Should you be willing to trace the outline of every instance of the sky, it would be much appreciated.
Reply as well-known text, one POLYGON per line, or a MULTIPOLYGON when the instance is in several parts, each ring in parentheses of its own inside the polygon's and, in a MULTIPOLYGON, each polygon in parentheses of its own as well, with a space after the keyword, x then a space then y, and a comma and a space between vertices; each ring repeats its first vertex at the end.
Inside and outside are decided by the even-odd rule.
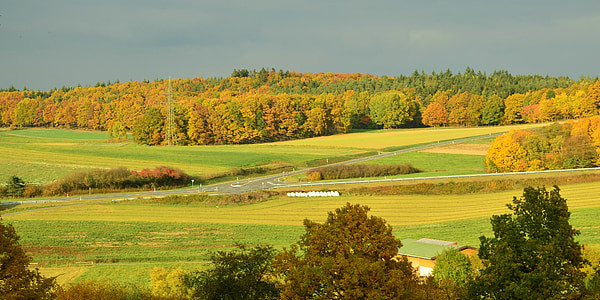
POLYGON ((196 1, 190 0, 54 0, 0 0, 0 89, 13 86, 19 89, 48 90, 54 88, 93 85, 100 82, 155 80, 165 78, 228 77, 234 69, 253 69, 270 68, 308 72, 364 73, 389 76, 410 75, 416 70, 429 73, 450 70, 454 73, 463 72, 468 67, 490 74, 496 70, 507 70, 513 74, 533 74, 579 78, 583 76, 596 77, 600 75, 600 0, 565 1, 545 0, 518 1, 452 0, 395 1, 391 0, 304 0, 300 1, 268 0, 241 1, 237 0, 196 1))

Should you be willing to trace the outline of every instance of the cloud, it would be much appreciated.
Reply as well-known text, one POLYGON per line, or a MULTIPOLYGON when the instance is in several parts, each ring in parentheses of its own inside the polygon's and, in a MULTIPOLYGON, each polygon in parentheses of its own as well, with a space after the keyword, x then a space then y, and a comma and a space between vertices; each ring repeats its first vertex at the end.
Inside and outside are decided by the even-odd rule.
POLYGON ((445 31, 437 29, 415 29, 410 32, 408 41, 410 45, 415 47, 422 48, 433 48, 446 47, 450 45, 455 39, 452 33, 445 31))
POLYGON ((324 0, 289 1, 267 0, 248 1, 226 0, 175 0, 87 1, 83 0, 31 1, 10 1, 2 9, 1 25, 0 70, 12 70, 0 72, 0 88, 13 86, 41 89, 118 79, 123 80, 162 77, 228 76, 233 68, 250 68, 271 67, 309 72, 355 72, 393 75, 410 74, 415 69, 429 71, 451 69, 456 72, 468 66, 489 71, 507 69, 512 72, 570 75, 599 74, 600 64, 592 50, 600 48, 600 26, 599 2, 590 0, 571 2, 548 0, 490 2, 471 0, 444 1, 432 0, 413 2, 382 0, 366 1, 352 0, 342 1, 324 0))

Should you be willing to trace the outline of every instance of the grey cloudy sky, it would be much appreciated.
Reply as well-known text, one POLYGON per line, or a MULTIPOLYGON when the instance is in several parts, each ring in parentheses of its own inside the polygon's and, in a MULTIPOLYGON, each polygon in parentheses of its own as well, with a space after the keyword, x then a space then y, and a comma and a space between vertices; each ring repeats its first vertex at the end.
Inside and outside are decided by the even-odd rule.
POLYGON ((516 74, 533 74, 578 77, 600 75, 600 0, 569 1, 539 0, 528 1, 440 0, 409 1, 363 0, 311 0, 295 1, 273 0, 242 1, 234 0, 208 1, 176 0, 172 1, 144 0, 58 0, 54 1, 0 0, 0 88, 16 87, 43 90, 65 86, 92 85, 97 82, 138 80, 173 77, 180 78, 229 76, 234 68, 259 69, 263 67, 304 72, 341 72, 396 76, 401 74, 410 75, 414 70, 463 72, 467 66, 489 73, 501 69, 516 74))

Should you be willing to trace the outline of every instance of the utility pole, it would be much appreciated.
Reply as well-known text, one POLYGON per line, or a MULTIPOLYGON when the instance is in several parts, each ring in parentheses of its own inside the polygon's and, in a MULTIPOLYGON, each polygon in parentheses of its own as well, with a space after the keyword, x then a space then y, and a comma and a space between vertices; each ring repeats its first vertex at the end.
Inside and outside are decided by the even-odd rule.
POLYGON ((166 130, 166 134, 165 139, 168 145, 175 145, 176 141, 176 134, 174 116, 174 108, 172 88, 171 82, 171 78, 169 76, 168 84, 167 101, 166 103, 168 107, 167 111, 166 130))

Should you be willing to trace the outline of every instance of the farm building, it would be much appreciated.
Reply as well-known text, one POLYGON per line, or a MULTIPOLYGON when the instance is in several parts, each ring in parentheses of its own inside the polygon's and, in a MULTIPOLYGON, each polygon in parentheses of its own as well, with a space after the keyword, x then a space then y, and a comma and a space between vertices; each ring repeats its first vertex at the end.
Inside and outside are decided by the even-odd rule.
POLYGON ((414 239, 405 239, 401 240, 403 246, 399 249, 398 256, 401 257, 406 257, 407 259, 417 271, 420 276, 430 276, 435 265, 436 258, 444 249, 453 248, 462 253, 468 256, 477 254, 477 249, 470 246, 460 246, 455 242, 424 238, 416 240, 414 239))

